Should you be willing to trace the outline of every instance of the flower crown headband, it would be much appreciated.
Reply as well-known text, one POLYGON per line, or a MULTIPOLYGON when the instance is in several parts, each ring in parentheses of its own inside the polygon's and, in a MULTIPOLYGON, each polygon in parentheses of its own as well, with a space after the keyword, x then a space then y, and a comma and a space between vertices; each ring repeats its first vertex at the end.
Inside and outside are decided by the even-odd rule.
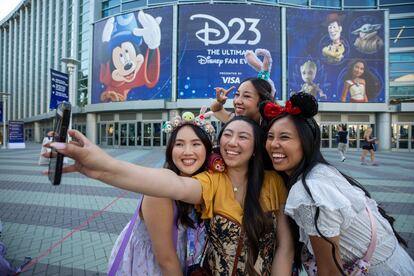
POLYGON ((191 112, 184 112, 181 116, 177 116, 173 119, 164 123, 162 129, 165 133, 169 133, 173 132, 176 128, 181 126, 184 124, 192 124, 199 127, 206 132, 209 136, 213 136, 215 132, 214 126, 206 119, 214 113, 212 111, 206 112, 207 107, 203 106, 200 110, 200 115, 196 116, 191 112))

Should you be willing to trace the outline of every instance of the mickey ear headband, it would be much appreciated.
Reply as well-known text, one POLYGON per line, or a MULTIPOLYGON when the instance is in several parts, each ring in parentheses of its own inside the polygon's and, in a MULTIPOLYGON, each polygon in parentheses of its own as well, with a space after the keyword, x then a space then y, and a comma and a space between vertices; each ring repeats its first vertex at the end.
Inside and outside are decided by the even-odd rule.
POLYGON ((270 101, 265 101, 260 104, 260 112, 263 118, 269 122, 285 114, 289 114, 293 116, 300 116, 304 117, 314 133, 315 126, 312 120, 308 120, 318 113, 318 103, 316 99, 311 94, 304 92, 299 92, 292 95, 286 103, 284 107, 277 104, 277 103, 270 101))

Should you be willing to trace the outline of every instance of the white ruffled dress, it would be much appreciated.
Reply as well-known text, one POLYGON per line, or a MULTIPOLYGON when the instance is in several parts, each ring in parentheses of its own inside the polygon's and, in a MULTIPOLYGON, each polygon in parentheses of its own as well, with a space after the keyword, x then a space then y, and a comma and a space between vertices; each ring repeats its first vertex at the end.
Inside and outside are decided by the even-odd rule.
POLYGON ((313 254, 309 236, 320 236, 316 230, 314 218, 316 213, 316 207, 319 207, 318 229, 325 237, 334 237, 340 235, 340 247, 342 260, 346 263, 352 263, 366 254, 371 238, 371 228, 366 206, 371 210, 377 225, 377 242, 375 251, 371 260, 369 275, 414 275, 414 262, 404 249, 400 246, 389 223, 379 212, 375 201, 365 196, 364 192, 357 187, 353 186, 333 167, 323 164, 317 164, 305 179, 314 200, 308 194, 301 180, 295 183, 289 193, 285 209, 285 213, 294 219, 300 228, 300 239, 307 247, 309 252, 313 254))

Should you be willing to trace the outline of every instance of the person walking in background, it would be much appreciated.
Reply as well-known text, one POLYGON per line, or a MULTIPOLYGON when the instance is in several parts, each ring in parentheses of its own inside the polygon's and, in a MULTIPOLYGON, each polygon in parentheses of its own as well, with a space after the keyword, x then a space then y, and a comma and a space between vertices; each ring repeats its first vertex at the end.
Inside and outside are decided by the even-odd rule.
POLYGON ((348 131, 346 129, 346 124, 342 124, 344 125, 339 125, 339 130, 337 134, 338 150, 341 156, 341 160, 343 163, 346 159, 346 155, 348 139, 347 140, 348 135, 348 131))
POLYGON ((366 157, 369 152, 370 154, 371 164, 374 166, 378 166, 378 164, 375 160, 375 148, 376 138, 372 137, 372 133, 373 129, 369 126, 365 131, 363 136, 364 140, 362 146, 363 152, 362 150, 361 159, 361 165, 368 165, 365 160, 365 156, 366 157))

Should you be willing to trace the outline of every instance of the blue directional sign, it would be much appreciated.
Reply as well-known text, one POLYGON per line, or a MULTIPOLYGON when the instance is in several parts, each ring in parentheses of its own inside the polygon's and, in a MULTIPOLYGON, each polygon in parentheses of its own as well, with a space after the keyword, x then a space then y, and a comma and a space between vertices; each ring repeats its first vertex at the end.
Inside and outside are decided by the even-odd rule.
POLYGON ((57 105, 62 102, 64 101, 69 102, 69 78, 68 74, 58 71, 51 69, 50 68, 51 80, 51 92, 50 109, 56 109, 57 105))
POLYGON ((9 121, 9 143, 24 143, 24 122, 22 121, 9 121))

